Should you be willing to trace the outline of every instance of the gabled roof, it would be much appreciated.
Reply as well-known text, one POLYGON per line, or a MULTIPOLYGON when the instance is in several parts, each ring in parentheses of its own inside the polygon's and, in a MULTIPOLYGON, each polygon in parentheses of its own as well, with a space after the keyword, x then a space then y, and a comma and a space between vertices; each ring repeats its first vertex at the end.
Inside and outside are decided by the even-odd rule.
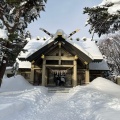
POLYGON ((62 44, 62 47, 72 54, 75 55, 77 55, 79 59, 83 61, 84 63, 85 61, 89 63, 89 62, 96 61, 102 61, 103 57, 94 41, 92 41, 88 39, 86 41, 80 40, 81 41, 72 40, 72 41, 68 38, 66 36, 63 31, 62 33, 61 31, 61 35, 59 31, 59 35, 58 33, 52 38, 50 38, 44 41, 42 38, 39 40, 32 40, 26 45, 24 49, 25 49, 29 50, 25 53, 21 52, 20 56, 17 57, 20 59, 25 59, 31 62, 32 61, 34 60, 35 61, 42 58, 40 57, 43 53, 45 55, 46 52, 52 50, 57 46, 57 42, 59 42, 59 40, 62 44))

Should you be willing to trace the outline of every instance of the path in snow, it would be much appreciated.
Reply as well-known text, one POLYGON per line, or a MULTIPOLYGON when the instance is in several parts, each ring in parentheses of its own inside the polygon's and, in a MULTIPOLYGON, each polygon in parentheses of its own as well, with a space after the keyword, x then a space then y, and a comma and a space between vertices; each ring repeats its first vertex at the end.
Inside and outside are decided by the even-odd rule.
MULTIPOLYGON (((24 84, 24 80, 20 81, 21 84, 18 84, 19 82, 18 78, 17 80, 17 85, 13 89, 14 85, 15 84, 11 84, 10 88, 10 91, 8 85, 10 85, 10 84, 3 85, 4 87, 0 89, 2 91, 6 91, 1 93, 0 94, 0 120, 119 120, 120 116, 120 94, 119 96, 120 90, 120 86, 117 85, 105 79, 101 78, 97 78, 97 79, 87 86, 78 86, 74 88, 71 88, 69 93, 48 93, 48 89, 45 87, 40 87, 42 86, 36 87, 31 87, 28 83, 24 84), (20 85, 22 85, 22 81, 25 86, 20 87, 20 85)), ((12 78, 12 82, 15 83, 15 79, 13 80, 12 78)), ((22 78, 19 75, 20 79, 22 78)))

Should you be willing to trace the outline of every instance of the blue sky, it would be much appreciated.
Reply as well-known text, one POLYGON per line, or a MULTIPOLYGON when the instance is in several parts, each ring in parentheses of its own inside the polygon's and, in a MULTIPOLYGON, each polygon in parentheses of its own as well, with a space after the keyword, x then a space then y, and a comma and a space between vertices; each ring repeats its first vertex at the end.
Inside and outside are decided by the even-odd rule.
MULTIPOLYGON (((72 38, 79 38, 86 37, 90 38, 93 36, 89 34, 88 29, 89 31, 89 26, 87 27, 85 27, 85 23, 87 19, 87 14, 83 14, 83 8, 86 7, 90 7, 95 6, 101 3, 103 1, 101 0, 48 0, 46 5, 45 12, 41 12, 40 15, 41 17, 36 21, 29 24, 28 28, 32 35, 32 37, 41 36, 39 37, 47 36, 46 34, 39 30, 39 28, 43 28, 50 32, 50 33, 54 33, 58 30, 56 29, 61 29, 67 34, 71 33, 72 32, 77 29, 80 29, 80 31, 72 36, 72 38)), ((97 38, 98 38, 96 34, 95 36, 97 38)))

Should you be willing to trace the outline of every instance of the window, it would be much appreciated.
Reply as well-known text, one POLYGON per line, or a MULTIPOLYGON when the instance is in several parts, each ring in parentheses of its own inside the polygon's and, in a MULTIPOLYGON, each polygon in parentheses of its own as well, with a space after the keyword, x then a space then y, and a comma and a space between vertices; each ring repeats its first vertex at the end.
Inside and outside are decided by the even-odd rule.
POLYGON ((61 53, 61 56, 64 56, 64 53, 61 53))
POLYGON ((51 65, 58 65, 58 60, 48 60, 47 59, 46 64, 51 65))
POLYGON ((61 62, 62 65, 73 65, 73 61, 69 61, 65 60, 67 61, 63 60, 61 62))
POLYGON ((56 56, 59 56, 58 52, 57 54, 56 52, 56 56))

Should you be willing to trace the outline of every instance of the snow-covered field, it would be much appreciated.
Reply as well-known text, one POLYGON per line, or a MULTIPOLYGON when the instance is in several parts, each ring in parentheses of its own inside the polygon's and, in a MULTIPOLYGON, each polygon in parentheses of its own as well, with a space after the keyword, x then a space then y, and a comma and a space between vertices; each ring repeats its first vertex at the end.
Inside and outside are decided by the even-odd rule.
POLYGON ((39 86, 35 87, 29 84, 22 76, 18 75, 18 76, 10 78, 4 78, 2 85, 0 89, 0 120, 120 120, 120 86, 117 85, 103 78, 98 78, 96 79, 88 85, 86 86, 78 86, 70 89, 69 93, 48 93, 48 88, 39 86))

